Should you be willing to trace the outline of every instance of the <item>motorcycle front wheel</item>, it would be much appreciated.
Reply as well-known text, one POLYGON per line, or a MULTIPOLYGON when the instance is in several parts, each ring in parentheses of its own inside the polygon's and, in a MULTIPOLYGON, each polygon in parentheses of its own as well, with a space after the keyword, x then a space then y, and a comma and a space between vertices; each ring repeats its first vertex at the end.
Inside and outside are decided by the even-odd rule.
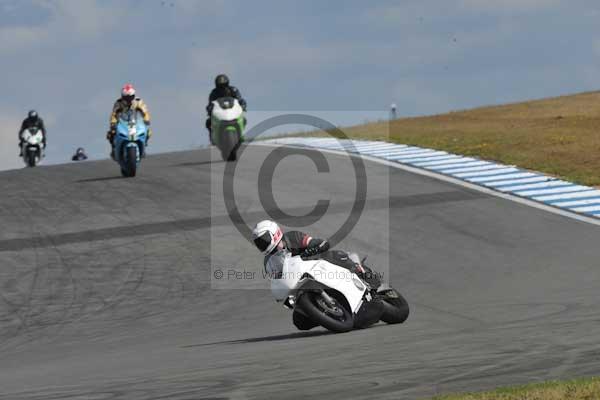
POLYGON ((26 159, 27 157, 27 163, 28 167, 35 167, 36 165, 36 156, 34 152, 30 151, 28 151, 27 154, 26 159))
POLYGON ((352 315, 341 302, 334 297, 330 295, 333 300, 333 305, 329 305, 320 292, 310 291, 303 294, 298 301, 298 305, 310 319, 329 330, 338 333, 347 332, 353 329, 354 323, 352 315))
POLYGON ((127 177, 135 177, 136 175, 137 161, 137 148, 132 146, 127 148, 127 158, 126 163, 127 177))
POLYGON ((235 132, 228 130, 224 131, 220 137, 219 144, 220 148, 222 157, 224 161, 236 161, 237 157, 237 149, 239 146, 239 135, 235 132))

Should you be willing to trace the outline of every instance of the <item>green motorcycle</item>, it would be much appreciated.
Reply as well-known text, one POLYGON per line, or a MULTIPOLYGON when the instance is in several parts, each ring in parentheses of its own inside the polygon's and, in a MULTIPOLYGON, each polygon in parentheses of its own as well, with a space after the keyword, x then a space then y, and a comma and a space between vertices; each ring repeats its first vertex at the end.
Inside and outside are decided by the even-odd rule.
POLYGON ((224 161, 235 161, 237 158, 237 151, 239 147, 244 140, 244 131, 246 123, 245 111, 237 99, 230 97, 223 97, 212 102, 211 125, 211 142, 218 147, 224 161))

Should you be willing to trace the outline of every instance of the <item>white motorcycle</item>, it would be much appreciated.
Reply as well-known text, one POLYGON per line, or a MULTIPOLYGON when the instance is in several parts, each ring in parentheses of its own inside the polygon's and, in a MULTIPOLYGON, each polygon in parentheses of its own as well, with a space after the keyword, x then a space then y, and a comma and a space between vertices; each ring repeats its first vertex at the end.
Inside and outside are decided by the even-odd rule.
MULTIPOLYGON (((292 256, 288 250, 283 249, 269 257, 266 268, 271 281, 271 291, 276 300, 283 303, 286 308, 294 310, 294 323, 300 329, 310 329, 315 326, 319 325, 333 332, 346 332, 356 328, 365 328, 381 320, 389 324, 402 323, 408 318, 409 310, 408 303, 397 291, 390 287, 381 288, 377 291, 371 289, 368 284, 357 275, 349 270, 322 259, 304 260, 299 256, 292 256), (303 319, 303 326, 298 326, 297 319, 303 319)), ((359 260, 355 254, 349 254, 353 260, 359 260)))
POLYGON ((216 100, 211 103, 211 142, 217 146, 221 152, 222 157, 224 161, 235 161, 237 158, 237 150, 244 139, 244 131, 246 123, 245 111, 237 99, 230 97, 224 97, 216 100))
POLYGON ((32 127, 25 130, 22 134, 22 154, 23 160, 28 167, 35 167, 44 157, 44 151, 45 147, 43 143, 43 133, 38 127, 32 127))

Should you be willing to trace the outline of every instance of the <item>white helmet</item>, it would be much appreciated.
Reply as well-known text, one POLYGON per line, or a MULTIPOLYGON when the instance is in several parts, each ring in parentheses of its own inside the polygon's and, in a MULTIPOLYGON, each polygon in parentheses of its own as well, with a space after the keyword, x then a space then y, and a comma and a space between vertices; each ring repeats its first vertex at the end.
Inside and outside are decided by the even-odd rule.
POLYGON ((122 88, 121 92, 122 96, 135 96, 136 92, 134 87, 132 84, 128 83, 122 87, 122 88))
POLYGON ((136 91, 132 84, 128 84, 130 83, 124 85, 121 91, 121 98, 129 105, 132 103, 135 98, 136 91))
POLYGON ((273 251, 281 241, 283 237, 283 233, 279 226, 274 222, 270 220, 263 220, 256 224, 256 225, 252 232, 252 239, 257 248, 263 253, 267 254, 273 251))

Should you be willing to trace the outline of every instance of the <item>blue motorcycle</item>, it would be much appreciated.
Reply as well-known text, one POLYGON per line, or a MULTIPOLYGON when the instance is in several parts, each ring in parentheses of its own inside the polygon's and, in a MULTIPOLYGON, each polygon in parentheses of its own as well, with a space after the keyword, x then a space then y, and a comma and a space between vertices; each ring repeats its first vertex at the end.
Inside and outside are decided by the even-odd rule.
POLYGON ((135 177, 138 166, 144 154, 148 135, 148 128, 144 122, 141 112, 134 110, 129 110, 119 114, 114 141, 115 153, 115 161, 118 162, 121 168, 121 172, 124 177, 135 177))

